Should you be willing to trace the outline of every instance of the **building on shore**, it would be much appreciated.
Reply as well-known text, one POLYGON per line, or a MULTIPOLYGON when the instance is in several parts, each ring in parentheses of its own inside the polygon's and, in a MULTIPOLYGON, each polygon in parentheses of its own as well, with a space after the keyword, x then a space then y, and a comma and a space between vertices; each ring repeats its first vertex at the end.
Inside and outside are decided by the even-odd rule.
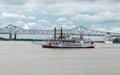
POLYGON ((120 43, 120 36, 119 38, 115 38, 113 39, 113 43, 120 43))
POLYGON ((104 43, 113 43, 113 38, 111 34, 109 33, 107 33, 104 37, 104 43))

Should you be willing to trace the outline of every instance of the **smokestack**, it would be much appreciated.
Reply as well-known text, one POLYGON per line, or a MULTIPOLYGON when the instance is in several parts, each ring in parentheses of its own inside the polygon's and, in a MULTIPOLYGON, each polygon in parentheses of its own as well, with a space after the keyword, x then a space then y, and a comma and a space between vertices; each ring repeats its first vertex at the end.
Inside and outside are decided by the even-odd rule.
POLYGON ((62 30, 62 26, 61 29, 61 35, 60 33, 61 37, 61 41, 63 36, 62 30))

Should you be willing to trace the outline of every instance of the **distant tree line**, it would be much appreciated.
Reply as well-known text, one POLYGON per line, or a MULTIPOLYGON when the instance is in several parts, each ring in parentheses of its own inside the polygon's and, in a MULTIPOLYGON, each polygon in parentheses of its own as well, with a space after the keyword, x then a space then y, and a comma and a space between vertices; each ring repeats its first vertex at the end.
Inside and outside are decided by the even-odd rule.
POLYGON ((43 39, 21 39, 23 38, 19 39, 12 39, 4 38, 0 37, 0 40, 7 41, 13 41, 11 40, 16 41, 46 41, 43 39))

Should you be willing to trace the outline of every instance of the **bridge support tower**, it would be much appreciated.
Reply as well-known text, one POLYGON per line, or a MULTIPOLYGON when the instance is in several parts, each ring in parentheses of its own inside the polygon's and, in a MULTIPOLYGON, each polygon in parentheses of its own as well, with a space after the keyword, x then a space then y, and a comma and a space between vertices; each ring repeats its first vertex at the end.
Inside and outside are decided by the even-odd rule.
POLYGON ((17 36, 18 35, 14 34, 14 40, 18 39, 17 38, 17 36))
POLYGON ((12 34, 10 32, 9 36, 9 40, 12 40, 12 34))
POLYGON ((17 38, 17 34, 14 34, 10 33, 9 36, 9 40, 13 40, 12 39, 16 40, 17 38), (14 35, 14 38, 11 36, 14 35))

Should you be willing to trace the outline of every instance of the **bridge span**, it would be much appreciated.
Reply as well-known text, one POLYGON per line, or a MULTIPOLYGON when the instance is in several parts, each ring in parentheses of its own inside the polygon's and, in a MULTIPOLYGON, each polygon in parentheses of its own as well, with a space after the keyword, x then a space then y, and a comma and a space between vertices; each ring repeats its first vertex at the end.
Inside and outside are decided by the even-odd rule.
MULTIPOLYGON (((12 39, 12 35, 14 35, 14 39, 16 39, 17 34, 24 34, 28 35, 27 34, 31 35, 35 34, 34 35, 36 34, 45 35, 50 35, 54 34, 54 29, 52 30, 43 30, 39 29, 41 30, 35 29, 24 29, 20 27, 12 25, 10 25, 0 28, 0 34, 9 34, 9 39, 12 39)), ((120 33, 110 32, 106 32, 93 30, 82 26, 79 26, 74 28, 68 29, 63 29, 63 32, 70 35, 80 35, 81 34, 91 36, 104 36, 109 33, 109 35, 110 33, 112 37, 120 37, 120 33)), ((58 33, 60 33, 60 29, 55 31, 58 33)))

